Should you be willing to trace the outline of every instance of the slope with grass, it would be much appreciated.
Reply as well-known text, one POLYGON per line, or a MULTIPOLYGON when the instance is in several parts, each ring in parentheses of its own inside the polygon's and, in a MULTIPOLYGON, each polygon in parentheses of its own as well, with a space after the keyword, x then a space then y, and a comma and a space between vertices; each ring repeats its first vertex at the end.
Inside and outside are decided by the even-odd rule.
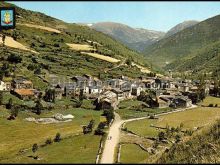
MULTIPOLYGON (((152 45, 146 49, 145 54, 148 58, 148 60, 150 60, 155 64, 163 68, 166 64, 174 62, 176 59, 176 63, 180 59, 188 58, 192 58, 192 56, 199 56, 198 51, 203 48, 218 41, 220 36, 220 31, 218 27, 219 27, 220 23, 220 17, 218 14, 217 16, 210 18, 192 26, 185 29, 175 34, 163 39, 152 45)), ((177 63, 181 64, 181 62, 177 63)), ((193 61, 195 61, 194 58, 193 61)))
MULTIPOLYGON (((88 27, 82 26, 75 24, 69 24, 55 18, 53 18, 42 13, 23 9, 19 7, 15 6, 17 23, 16 28, 13 30, 2 31, 6 36, 5 48, 1 47, 0 55, 2 59, 8 57, 4 55, 15 54, 21 56, 23 60, 21 64, 18 64, 19 68, 18 73, 25 69, 29 65, 33 62, 31 60, 33 56, 37 59, 36 68, 39 67, 42 69, 42 74, 50 72, 49 73, 66 76, 75 75, 90 74, 97 77, 105 71, 119 64, 111 63, 112 60, 102 60, 105 59, 116 59, 113 61, 129 59, 142 66, 148 66, 149 64, 142 55, 128 48, 119 42, 105 34, 96 31, 88 27), (11 39, 12 43, 8 46, 8 39, 11 39), (82 54, 82 52, 85 52, 89 55, 82 54), (46 65, 46 68, 42 67, 46 65)), ((106 77, 112 77, 117 76, 120 74, 128 75, 132 77, 136 77, 144 74, 136 67, 122 66, 126 71, 121 74, 121 68, 117 68, 112 72, 106 73, 106 77)), ((5 2, 0 4, 0 6, 14 6, 14 5, 5 2)), ((34 72, 29 70, 28 70, 28 72, 34 72)))
POLYGON ((166 164, 173 163, 194 164, 213 163, 220 163, 220 151, 219 153, 220 147, 220 141, 219 137, 220 131, 219 133, 220 127, 220 121, 218 120, 217 122, 199 134, 195 136, 194 136, 189 140, 186 142, 175 145, 170 149, 168 153, 164 153, 161 158, 158 159, 157 163, 168 163, 166 164))
MULTIPOLYGON (((13 162, 16 155, 19 151, 23 149, 27 149, 31 148, 34 143, 42 144, 49 138, 53 139, 58 131, 63 138, 77 134, 82 132, 82 125, 87 125, 91 119, 94 119, 96 127, 100 121, 101 112, 97 111, 82 109, 83 108, 69 109, 65 110, 58 107, 52 111, 42 111, 42 114, 39 116, 31 112, 25 111, 20 111, 16 120, 12 121, 8 121, 7 118, 11 112, 0 106, 0 132, 5 136, 2 136, 0 144, 0 162, 13 162), (50 124, 37 124, 33 122, 29 122, 24 119, 30 117, 41 118, 46 117, 50 117, 56 113, 60 113, 66 115, 71 113, 74 117, 73 121, 64 123, 50 124)), ((96 146, 93 153, 98 151, 99 142, 97 137, 90 137, 95 139, 93 146, 96 146)), ((90 140, 86 137, 81 137, 84 139, 80 145, 86 145, 90 140)), ((54 155, 53 151, 52 153, 48 153, 48 156, 51 156, 51 158, 48 158, 48 162, 53 162, 52 157, 50 154, 54 155)), ((95 153, 93 156, 93 162, 95 162, 95 153)), ((24 159, 24 162, 29 162, 28 159, 24 159)), ((71 144, 66 143, 67 147, 71 144)), ((84 160, 90 162, 90 157, 89 160, 84 160)), ((57 153, 62 152, 58 150, 57 153)), ((56 147, 63 146, 60 145, 56 147)), ((76 161, 74 157, 72 158, 76 161)), ((80 140, 81 138, 77 139, 80 140)))
POLYGON ((186 71, 186 72, 194 74, 199 73, 205 73, 215 75, 219 75, 220 65, 220 42, 218 41, 208 45, 193 53, 190 54, 189 57, 185 58, 179 59, 170 64, 165 67, 166 70, 170 69, 174 70, 178 72, 178 71, 182 72, 186 71))

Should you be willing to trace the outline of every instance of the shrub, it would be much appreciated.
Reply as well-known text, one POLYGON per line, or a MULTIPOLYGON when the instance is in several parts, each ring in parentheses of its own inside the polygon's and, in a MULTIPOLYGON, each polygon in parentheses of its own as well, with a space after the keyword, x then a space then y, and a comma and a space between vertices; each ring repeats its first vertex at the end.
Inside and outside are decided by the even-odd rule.
POLYGON ((45 142, 46 145, 49 145, 53 143, 52 139, 50 138, 48 138, 45 142))
POLYGON ((32 149, 33 154, 34 153, 38 150, 38 146, 35 142, 35 144, 33 144, 32 149))
POLYGON ((215 104, 215 107, 218 107, 218 104, 215 104))
POLYGON ((7 59, 7 61, 11 62, 12 63, 21 63, 22 59, 20 56, 14 54, 10 54, 7 59))
POLYGON ((178 133, 175 137, 176 143, 180 142, 181 141, 181 137, 178 133))
POLYGON ((57 133, 54 139, 54 142, 60 142, 61 140, 61 134, 59 133, 57 133))
POLYGON ((160 141, 165 139, 165 133, 163 132, 159 132, 158 135, 158 137, 160 141))
POLYGON ((13 101, 11 97, 6 105, 6 108, 9 109, 11 109, 13 105, 13 101))
POLYGON ((209 104, 208 107, 213 107, 213 104, 209 104))
POLYGON ((41 70, 42 69, 38 68, 34 71, 34 74, 41 74, 41 70))
POLYGON ((27 68, 27 69, 32 71, 37 67, 33 64, 29 64, 27 68))
POLYGON ((104 129, 97 128, 95 131, 95 135, 104 135, 106 133, 102 130, 104 129))
POLYGON ((155 119, 155 116, 154 115, 150 115, 149 119, 155 119))

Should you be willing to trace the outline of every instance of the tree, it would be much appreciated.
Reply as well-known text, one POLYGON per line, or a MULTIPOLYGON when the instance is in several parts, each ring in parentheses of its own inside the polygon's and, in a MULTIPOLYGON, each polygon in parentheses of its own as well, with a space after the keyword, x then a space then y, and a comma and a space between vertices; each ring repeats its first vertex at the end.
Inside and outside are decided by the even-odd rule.
POLYGON ((33 63, 37 63, 37 61, 36 57, 32 57, 31 59, 33 63))
POLYGON ((16 106, 12 107, 11 112, 11 117, 17 117, 18 115, 18 111, 19 113, 18 108, 19 107, 14 107, 16 106))
POLYGON ((4 33, 2 37, 3 47, 5 46, 5 42, 6 36, 5 37, 4 33))
POLYGON ((41 69, 38 67, 34 72, 34 74, 38 74, 37 75, 41 74, 41 69))
POLYGON ((131 66, 132 62, 131 58, 129 58, 126 60, 126 64, 129 66, 131 66))
POLYGON ((95 131, 95 135, 104 135, 105 134, 104 130, 103 130, 106 124, 105 122, 100 122, 96 130, 95 131))
POLYGON ((91 119, 88 125, 88 128, 91 129, 92 132, 92 128, 93 129, 95 124, 95 120, 92 119, 92 121, 91 119))
POLYGON ((9 109, 11 109, 13 105, 13 101, 11 97, 6 105, 6 108, 9 109))
POLYGON ((37 143, 33 144, 32 148, 32 152, 35 154, 36 153, 38 149, 38 145, 36 144, 37 143))
POLYGON ((45 142, 46 145, 49 145, 53 143, 51 138, 48 138, 45 142))
POLYGON ((46 89, 45 93, 44 100, 48 102, 55 102, 55 90, 53 89, 46 89))
POLYGON ((7 61, 11 62, 12 63, 21 63, 22 59, 20 56, 14 54, 10 54, 7 59, 7 61))
POLYGON ((165 139, 165 133, 163 132, 159 132, 158 135, 158 137, 160 141, 165 139))
POLYGON ((61 140, 61 134, 59 133, 57 133, 54 139, 54 142, 60 142, 61 140))
POLYGON ((83 126, 83 133, 86 134, 92 132, 92 131, 94 127, 95 121, 92 119, 87 126, 83 126))
POLYGON ((0 81, 2 81, 4 77, 4 74, 1 70, 0 72, 0 81))
POLYGON ((36 104, 34 109, 36 114, 39 115, 41 114, 41 109, 42 111, 43 107, 39 99, 38 101, 37 99, 36 104))
POLYGON ((219 88, 218 90, 219 86, 218 81, 217 79, 214 80, 214 84, 213 93, 215 97, 217 97, 219 92, 219 88))
POLYGON ((176 143, 180 142, 181 141, 181 137, 178 133, 175 137, 176 143))
POLYGON ((105 133, 103 130, 103 129, 98 128, 96 129, 94 134, 97 135, 104 135, 105 133))
POLYGON ((110 124, 110 123, 115 117, 114 112, 111 108, 110 110, 104 110, 103 115, 104 116, 106 116, 107 123, 110 124))
POLYGON ((84 98, 83 91, 81 88, 79 96, 79 101, 83 101, 84 98))
POLYGON ((0 105, 4 104, 3 103, 3 92, 0 92, 0 105))

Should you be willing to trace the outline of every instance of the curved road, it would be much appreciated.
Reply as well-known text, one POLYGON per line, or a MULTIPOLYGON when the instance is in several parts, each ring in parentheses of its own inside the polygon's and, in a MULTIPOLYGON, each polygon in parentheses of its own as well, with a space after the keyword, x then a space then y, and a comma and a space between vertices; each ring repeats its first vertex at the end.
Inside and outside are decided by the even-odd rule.
MULTIPOLYGON (((134 118, 126 120, 121 120, 120 116, 116 113, 115 114, 115 119, 109 130, 108 136, 106 142, 105 140, 105 144, 101 159, 100 163, 103 164, 112 163, 110 164, 114 163, 114 154, 117 144, 118 146, 120 136, 120 132, 122 124, 124 123, 133 121, 138 120, 149 118, 148 116, 146 117, 134 118), (111 137, 111 139, 108 138, 111 137)), ((193 107, 182 109, 178 109, 174 111, 163 113, 154 116, 160 116, 172 113, 184 111, 190 109, 198 107, 195 105, 191 106, 193 107)))

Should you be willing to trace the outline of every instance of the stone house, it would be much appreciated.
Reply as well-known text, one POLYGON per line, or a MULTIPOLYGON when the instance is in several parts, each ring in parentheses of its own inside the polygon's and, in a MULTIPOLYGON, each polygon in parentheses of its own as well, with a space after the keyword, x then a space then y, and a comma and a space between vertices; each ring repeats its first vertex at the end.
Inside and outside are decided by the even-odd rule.
POLYGON ((175 107, 180 107, 187 108, 192 106, 192 100, 185 96, 178 96, 180 97, 176 97, 173 99, 173 103, 177 106, 175 107))
POLYGON ((157 101, 158 108, 165 108, 169 107, 170 103, 170 100, 168 99, 161 98, 157 98, 156 102, 157 101))
POLYGON ((124 94, 122 90, 115 88, 110 91, 114 92, 117 96, 117 100, 120 101, 124 100, 124 94))
POLYGON ((15 79, 12 81, 12 87, 15 89, 33 89, 33 83, 25 78, 23 77, 19 77, 15 79))
POLYGON ((156 78, 158 79, 155 79, 156 88, 159 89, 163 89, 170 88, 170 80, 166 79, 162 79, 156 78))
POLYGON ((117 104, 118 106, 119 102, 117 99, 117 94, 109 90, 102 92, 98 98, 97 98, 95 102, 96 106, 96 109, 115 109, 113 110, 117 109, 117 104))
POLYGON ((63 91, 61 87, 59 86, 61 85, 58 85, 54 88, 55 92, 55 99, 59 100, 62 99, 63 91))

